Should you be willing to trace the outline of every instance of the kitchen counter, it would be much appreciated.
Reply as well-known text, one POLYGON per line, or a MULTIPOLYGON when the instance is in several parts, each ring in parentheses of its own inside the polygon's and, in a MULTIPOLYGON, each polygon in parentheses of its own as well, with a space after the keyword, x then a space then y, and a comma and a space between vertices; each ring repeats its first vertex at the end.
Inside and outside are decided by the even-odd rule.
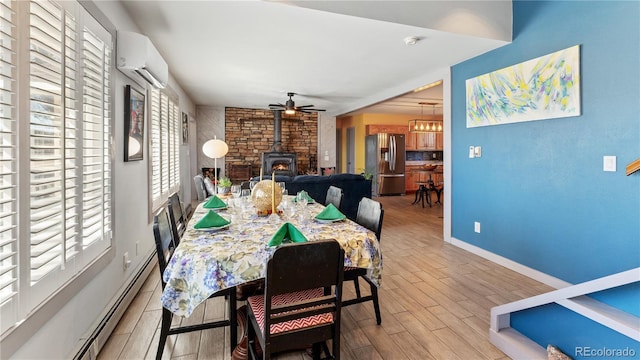
POLYGON ((428 160, 416 161, 411 161, 407 160, 406 162, 405 160, 405 166, 420 166, 429 164, 438 165, 443 165, 443 161, 432 161, 428 160))

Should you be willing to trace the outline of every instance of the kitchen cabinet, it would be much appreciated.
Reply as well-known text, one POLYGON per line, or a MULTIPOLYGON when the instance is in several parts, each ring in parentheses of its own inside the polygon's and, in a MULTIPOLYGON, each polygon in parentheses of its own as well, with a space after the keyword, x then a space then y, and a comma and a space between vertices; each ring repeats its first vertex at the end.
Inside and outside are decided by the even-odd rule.
POLYGON ((436 148, 436 133, 430 132, 428 133, 416 133, 416 142, 417 150, 435 150, 436 148))
POLYGON ((418 189, 418 185, 415 182, 420 181, 419 174, 414 172, 413 171, 413 170, 418 168, 418 166, 407 166, 405 172, 405 191, 408 192, 414 192, 418 189))
POLYGON ((407 135, 408 127, 404 125, 381 125, 373 124, 371 125, 366 125, 366 134, 369 135, 381 133, 403 134, 407 135))
MULTIPOLYGON (((419 172, 417 171, 423 169, 423 166, 419 165, 414 166, 405 166, 405 190, 408 192, 414 192, 420 187, 415 183, 420 182, 426 182, 430 179, 430 174, 427 172, 419 172)), ((431 174, 431 177, 433 179, 435 174, 431 174)))
POLYGON ((406 146, 405 144, 406 150, 417 150, 417 141, 416 134, 414 133, 408 133, 406 137, 406 146))
POLYGON ((420 182, 427 182, 430 178, 436 186, 442 183, 443 181, 442 165, 440 165, 440 169, 430 173, 428 172, 419 172, 417 171, 425 168, 421 165, 410 165, 405 167, 405 187, 406 192, 414 192, 420 187, 415 183, 420 182))
POLYGON ((437 133, 436 134, 436 150, 443 150, 444 148, 443 137, 443 133, 441 132, 437 133))

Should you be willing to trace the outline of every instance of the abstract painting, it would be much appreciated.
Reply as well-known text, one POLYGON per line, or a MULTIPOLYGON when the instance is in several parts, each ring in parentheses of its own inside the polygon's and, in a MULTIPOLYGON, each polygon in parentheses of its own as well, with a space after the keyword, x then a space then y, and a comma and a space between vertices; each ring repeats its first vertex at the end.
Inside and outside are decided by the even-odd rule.
POLYGON ((580 95, 580 45, 575 46, 470 79, 466 80, 466 110, 467 128, 537 120, 577 116, 581 114, 580 95))

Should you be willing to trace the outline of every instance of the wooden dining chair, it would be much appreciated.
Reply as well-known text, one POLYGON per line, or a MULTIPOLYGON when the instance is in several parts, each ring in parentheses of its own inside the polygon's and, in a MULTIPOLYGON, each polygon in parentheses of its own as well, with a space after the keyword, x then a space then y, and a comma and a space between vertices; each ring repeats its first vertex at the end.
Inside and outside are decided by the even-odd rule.
MULTIPOLYGON (((367 269, 354 267, 345 267, 344 274, 344 281, 353 281, 356 293, 356 299, 343 300, 342 306, 346 306, 371 301, 373 302, 377 325, 381 325, 381 318, 378 295, 377 287, 367 276, 367 269), (369 283, 371 294, 363 297, 360 290, 359 277, 369 283)), ((378 241, 380 241, 384 211, 380 202, 364 197, 363 197, 359 203, 356 219, 357 223, 374 232, 378 241)))
POLYGON ((169 217, 171 222, 173 235, 177 247, 186 229, 186 224, 187 220, 183 210, 181 202, 179 196, 177 192, 176 192, 169 196, 168 203, 168 209, 169 217))
POLYGON ((333 204, 337 209, 340 209, 342 203, 343 197, 343 191, 340 187, 330 186, 327 191, 325 203, 325 205, 333 204))
MULTIPOLYGON (((212 328, 229 326, 230 335, 229 340, 230 348, 232 352, 237 343, 237 316, 236 293, 235 288, 229 288, 215 293, 211 297, 226 296, 228 303, 228 319, 199 324, 183 326, 172 326, 173 313, 167 309, 163 307, 162 312, 162 318, 160 336, 156 357, 157 360, 161 360, 167 337, 170 335, 202 330, 212 328)), ((177 246, 166 208, 163 208, 154 215, 153 225, 153 229, 157 253, 162 289, 164 290, 166 284, 163 278, 163 274, 170 259, 174 251, 177 246)))
POLYGON ((318 359, 322 350, 335 359, 340 359, 340 325, 343 273, 344 251, 336 240, 321 240, 310 242, 288 244, 278 247, 268 262, 265 283, 265 291, 263 295, 252 296, 247 299, 249 324, 248 335, 250 359, 258 359, 256 345, 262 349, 262 359, 270 359, 274 353, 296 349, 304 349, 312 344, 314 359, 318 359), (332 340, 332 350, 330 355, 326 340, 332 340), (324 291, 333 287, 333 291, 324 291))
POLYGON ((196 191, 197 199, 200 202, 204 201, 207 197, 208 195, 205 189, 204 181, 204 177, 200 174, 196 174, 193 179, 196 191))

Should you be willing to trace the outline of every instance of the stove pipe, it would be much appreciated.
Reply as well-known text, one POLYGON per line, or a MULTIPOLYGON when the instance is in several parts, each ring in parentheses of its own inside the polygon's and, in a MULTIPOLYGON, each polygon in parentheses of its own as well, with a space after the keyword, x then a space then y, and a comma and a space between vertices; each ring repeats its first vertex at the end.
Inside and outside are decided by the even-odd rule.
POLYGON ((283 152, 282 141, 282 110, 274 110, 274 141, 273 145, 271 149, 272 152, 283 152))

